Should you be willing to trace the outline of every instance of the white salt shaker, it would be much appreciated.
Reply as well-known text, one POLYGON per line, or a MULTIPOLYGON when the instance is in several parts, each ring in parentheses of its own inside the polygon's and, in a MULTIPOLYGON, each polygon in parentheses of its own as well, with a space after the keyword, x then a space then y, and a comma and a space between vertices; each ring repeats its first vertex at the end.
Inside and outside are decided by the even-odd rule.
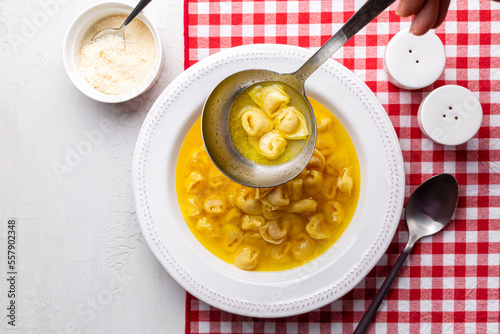
POLYGON ((389 81, 396 86, 404 89, 413 90, 424 88, 434 83, 441 75, 445 67, 446 59, 444 45, 432 30, 421 36, 416 36, 412 34, 407 29, 399 32, 391 39, 386 47, 384 55, 384 69, 387 74, 389 81))
POLYGON ((459 145, 464 143, 471 139, 479 130, 482 120, 483 114, 481 104, 474 94, 469 90, 461 86, 455 85, 447 85, 438 88, 433 91, 424 99, 419 108, 418 113, 418 123, 423 133, 429 138, 435 142, 444 145, 459 145))

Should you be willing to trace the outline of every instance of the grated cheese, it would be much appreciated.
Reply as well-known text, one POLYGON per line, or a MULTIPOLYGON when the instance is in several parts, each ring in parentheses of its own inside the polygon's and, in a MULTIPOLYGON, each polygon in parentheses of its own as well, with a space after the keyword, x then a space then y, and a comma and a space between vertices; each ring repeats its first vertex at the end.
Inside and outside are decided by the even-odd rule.
POLYGON ((154 39, 150 31, 142 21, 135 19, 125 28, 125 40, 119 36, 112 34, 106 35, 92 42, 90 40, 95 33, 105 28, 119 27, 127 16, 117 15, 105 18, 92 27, 87 35, 80 52, 80 69, 82 74, 92 87, 106 94, 113 95, 118 95, 132 92, 146 83, 153 73, 156 57, 156 47, 154 39))

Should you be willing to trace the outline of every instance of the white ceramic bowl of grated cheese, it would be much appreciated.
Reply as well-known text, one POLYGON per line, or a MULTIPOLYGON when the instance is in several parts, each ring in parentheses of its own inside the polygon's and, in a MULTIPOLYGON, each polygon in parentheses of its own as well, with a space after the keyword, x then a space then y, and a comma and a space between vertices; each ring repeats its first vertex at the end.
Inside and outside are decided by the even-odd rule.
POLYGON ((136 19, 125 29, 125 42, 119 37, 111 35, 106 36, 97 41, 88 43, 96 30, 106 27, 111 23, 119 26, 128 14, 132 11, 133 7, 127 4, 118 2, 106 2, 88 8, 74 20, 67 32, 64 43, 63 56, 65 68, 72 82, 82 93, 95 100, 107 103, 119 103, 133 99, 151 88, 160 76, 163 64, 163 55, 159 33, 148 17, 143 13, 139 14, 136 19))

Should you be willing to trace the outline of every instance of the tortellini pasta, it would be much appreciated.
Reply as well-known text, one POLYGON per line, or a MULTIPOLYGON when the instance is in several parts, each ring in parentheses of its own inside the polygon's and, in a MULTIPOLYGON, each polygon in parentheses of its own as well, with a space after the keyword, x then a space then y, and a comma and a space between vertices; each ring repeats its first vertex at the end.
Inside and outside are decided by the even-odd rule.
POLYGON ((315 149, 313 155, 310 160, 306 168, 312 170, 316 170, 320 172, 322 172, 324 169, 326 162, 326 160, 323 154, 317 149, 315 149))
POLYGON ((317 130, 318 132, 322 132, 331 130, 332 127, 334 122, 333 118, 329 117, 327 117, 322 119, 317 122, 317 130))
POLYGON ((241 225, 242 229, 245 230, 249 230, 258 231, 260 227, 264 225, 265 223, 265 219, 261 216, 256 216, 246 215, 242 218, 241 225))
POLYGON ((337 178, 328 178, 324 181, 323 186, 321 192, 326 199, 334 199, 336 195, 337 191, 337 178))
POLYGON ((344 168, 345 168, 351 164, 349 160, 349 157, 344 154, 333 154, 327 158, 325 167, 327 172, 333 175, 338 176, 343 172, 344 168))
POLYGON ((214 226, 213 222, 209 221, 206 217, 203 217, 198 220, 196 224, 196 229, 202 233, 204 235, 208 237, 217 237, 219 234, 219 230, 214 226))
POLYGON ((334 151, 335 153, 336 146, 335 142, 332 136, 332 138, 327 138, 331 136, 326 136, 323 134, 330 134, 327 132, 325 133, 318 133, 318 136, 316 142, 316 149, 320 151, 325 158, 328 158, 334 151))
POLYGON ((272 246, 270 248, 270 257, 272 260, 279 261, 285 260, 291 247, 291 243, 287 241, 288 242, 281 243, 280 245, 272 246))
POLYGON ((314 170, 308 170, 303 180, 304 184, 304 191, 307 196, 311 196, 313 197, 319 194, 323 186, 324 181, 323 179, 323 175, 321 172, 314 170))
POLYGON ((284 151, 287 145, 287 141, 278 131, 272 131, 267 133, 260 138, 259 145, 260 153, 264 156, 270 159, 275 159, 281 155, 284 151))
POLYGON ((188 192, 196 192, 199 190, 197 186, 198 186, 203 179, 203 177, 199 172, 195 172, 193 171, 189 176, 187 179, 187 188, 188 192))
POLYGON ((224 219, 223 217, 225 223, 237 223, 241 218, 242 214, 240 210, 238 208, 234 207, 233 207, 224 215, 224 219))
POLYGON ((209 199, 205 201, 204 206, 204 208, 207 213, 214 214, 220 214, 226 211, 226 205, 224 201, 220 199, 216 198, 212 198, 214 199, 209 199))
POLYGON ((270 191, 274 189, 273 187, 269 188, 257 188, 256 191, 256 196, 255 194, 256 199, 260 199, 265 197, 270 191))
POLYGON ((310 236, 305 233, 300 233, 291 240, 291 250, 295 258, 299 261, 303 261, 307 259, 314 251, 316 243, 310 236))
POLYGON ((229 252, 232 252, 236 250, 240 243, 243 239, 243 234, 239 227, 235 225, 231 224, 226 224, 223 228, 223 242, 222 244, 225 250, 229 252))
POLYGON ((241 269, 248 270, 254 269, 257 265, 258 264, 259 250, 255 249, 256 248, 246 247, 248 248, 244 248, 241 252, 237 254, 234 260, 234 265, 241 269))
MULTIPOLYGON (((326 142, 334 140, 338 145, 328 149, 317 147, 307 167, 294 179, 285 184, 270 188, 254 188, 244 187, 229 180, 211 163, 205 150, 200 149, 201 141, 199 122, 189 133, 179 155, 176 179, 176 186, 181 210, 189 227, 199 241, 216 256, 243 270, 257 270, 261 271, 282 270, 297 267, 312 260, 330 247, 345 229, 354 212, 359 194, 360 173, 356 155, 347 133, 340 124, 331 114, 315 109, 318 125, 323 124, 324 129, 318 133, 318 138, 326 142)), ((271 133, 283 134, 283 129, 276 127, 279 122, 274 122, 273 129, 260 137, 260 139, 271 133)), ((264 90, 254 94, 261 97, 260 106, 264 105, 264 90)), ((275 87, 267 93, 270 97, 281 92, 275 87)), ((259 115, 268 119, 268 114, 263 111, 258 111, 259 115)), ((289 106, 280 105, 277 115, 289 106)), ((289 120, 285 120, 279 124, 285 124, 289 120)), ((252 131, 258 128, 253 124, 252 131)))
POLYGON ((276 219, 282 216, 283 216, 284 213, 281 209, 280 211, 280 207, 276 207, 270 206, 265 203, 262 203, 262 214, 264 218, 269 219, 276 219))
POLYGON ((300 200, 292 203, 289 207, 287 211, 289 212, 302 213, 307 214, 315 211, 316 209, 317 203, 315 200, 311 199, 302 199, 300 200))
POLYGON ((252 99, 269 117, 274 118, 279 110, 281 106, 288 104, 290 100, 290 96, 285 92, 283 86, 278 84, 274 84, 266 86, 258 85, 253 88, 249 93, 249 94, 252 99))
POLYGON ((293 236, 294 236, 304 231, 304 228, 307 223, 307 219, 303 216, 298 214, 292 213, 287 213, 287 214, 283 216, 282 221, 283 226, 287 228, 288 235, 293 236))
POLYGON ((304 181, 301 179, 294 179, 296 180, 292 180, 287 183, 289 195, 292 200, 294 201, 298 200, 302 197, 304 181))
POLYGON ((350 172, 349 168, 345 168, 337 182, 337 186, 340 192, 346 195, 346 196, 350 196, 352 191, 353 184, 353 180, 351 176, 350 177, 350 172))
POLYGON ((209 182, 211 187, 216 188, 217 188, 223 185, 227 180, 227 178, 217 169, 213 170, 211 170, 209 174, 209 182))
MULTIPOLYGON (((291 158, 301 150, 310 133, 306 119, 301 111, 308 107, 301 97, 293 99, 286 91, 294 90, 290 87, 285 90, 285 85, 274 83, 256 84, 238 95, 231 108, 229 126, 232 142, 242 155, 253 161, 263 163, 280 163, 291 158), (286 156, 285 151, 290 156, 281 160, 277 158, 286 156), (260 158, 268 160, 260 160, 260 158)), ((294 91, 294 94, 301 95, 294 91)))
POLYGON ((236 206, 244 212, 248 214, 252 214, 257 215, 262 213, 261 203, 255 198, 255 189, 247 188, 243 188, 240 192, 236 200, 236 206))
POLYGON ((325 205, 325 209, 324 210, 325 214, 331 222, 336 223, 340 223, 342 218, 344 215, 344 213, 339 202, 335 201, 331 202, 327 202, 325 205))
POLYGON ((273 127, 273 123, 266 117, 262 111, 257 108, 247 107, 247 109, 243 112, 241 117, 243 129, 251 136, 254 137, 260 137, 267 133, 271 131, 273 127))
POLYGON ((201 145, 201 147, 197 149, 190 155, 191 163, 199 165, 208 165, 210 161, 209 157, 206 153, 205 147, 201 145))
POLYGON ((185 209, 187 213, 188 216, 192 217, 198 215, 200 212, 200 210, 196 202, 195 198, 188 198, 188 202, 185 209))
POLYGON ((273 220, 271 221, 270 221, 265 225, 259 228, 259 231, 262 237, 266 242, 277 245, 284 241, 284 237, 285 237, 287 233, 287 229, 285 228, 280 227, 280 226, 277 220, 273 220))
POLYGON ((278 208, 286 206, 290 203, 289 195, 284 186, 277 186, 272 189, 266 196, 266 197, 262 199, 262 202, 274 208, 278 208))
POLYGON ((330 229, 328 225, 325 220, 325 217, 321 214, 316 214, 311 218, 309 222, 306 226, 306 230, 307 232, 312 238, 317 240, 326 239, 330 237, 329 229, 330 231, 330 229))
POLYGON ((309 132, 307 128, 307 124, 305 118, 301 112, 294 106, 290 106, 282 109, 281 111, 274 120, 276 129, 283 133, 284 137, 288 139, 304 139, 308 136, 309 132))

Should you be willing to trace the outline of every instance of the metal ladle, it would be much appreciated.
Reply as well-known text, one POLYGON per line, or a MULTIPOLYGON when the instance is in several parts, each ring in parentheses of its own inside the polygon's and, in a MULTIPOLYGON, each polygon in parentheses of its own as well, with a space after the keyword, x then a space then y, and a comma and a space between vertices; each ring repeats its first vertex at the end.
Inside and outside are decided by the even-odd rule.
POLYGON ((206 100, 203 110, 201 123, 203 142, 211 159, 221 172, 234 181, 250 187, 272 187, 286 182, 297 176, 307 165, 314 152, 316 139, 316 124, 314 114, 305 94, 304 84, 306 79, 352 37, 396 0, 368 0, 345 24, 342 28, 321 47, 314 55, 295 72, 290 74, 281 74, 267 70, 247 70, 236 73, 228 77, 218 84, 206 100), (236 150, 231 141, 228 123, 228 119, 231 106, 237 95, 250 86, 260 82, 277 82, 286 84, 296 91, 301 95, 309 109, 302 111, 306 119, 310 135, 308 141, 297 156, 287 162, 276 165, 264 165, 258 164, 245 158, 236 150))
POLYGON ((124 32, 125 29, 135 18, 152 0, 141 0, 138 4, 132 11, 123 23, 119 28, 109 28, 103 29, 96 33, 91 39, 92 42, 106 35, 110 34, 114 34, 119 36, 125 39, 124 32))
POLYGON ((409 236, 407 244, 403 251, 396 261, 390 273, 383 283, 353 334, 360 334, 365 332, 372 320, 412 249, 414 245, 420 238, 434 234, 443 229, 448 223, 454 214, 458 200, 458 184, 455 178, 449 174, 439 174, 429 179, 422 184, 413 192, 408 201, 406 207, 406 221, 409 232, 409 236))

